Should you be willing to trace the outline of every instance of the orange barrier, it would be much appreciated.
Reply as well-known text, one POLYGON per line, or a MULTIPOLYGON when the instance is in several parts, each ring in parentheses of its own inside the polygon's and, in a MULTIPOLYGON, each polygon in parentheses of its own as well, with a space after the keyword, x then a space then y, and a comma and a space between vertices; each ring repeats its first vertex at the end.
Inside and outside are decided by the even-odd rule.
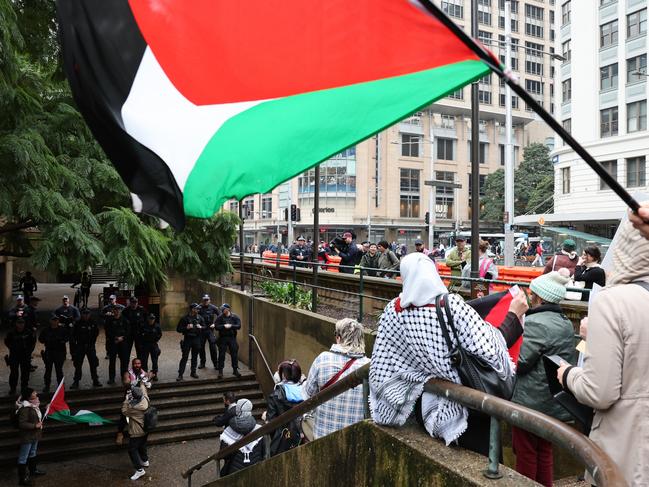
MULTIPOLYGON (((269 251, 264 251, 262 254, 262 261, 265 263, 276 264, 277 260, 277 253, 269 251)), ((280 254, 280 265, 285 266, 289 265, 289 254, 280 254)))
POLYGON ((330 272, 340 273, 340 270, 339 268, 341 260, 341 257, 327 254, 325 255, 327 265, 326 270, 330 272))

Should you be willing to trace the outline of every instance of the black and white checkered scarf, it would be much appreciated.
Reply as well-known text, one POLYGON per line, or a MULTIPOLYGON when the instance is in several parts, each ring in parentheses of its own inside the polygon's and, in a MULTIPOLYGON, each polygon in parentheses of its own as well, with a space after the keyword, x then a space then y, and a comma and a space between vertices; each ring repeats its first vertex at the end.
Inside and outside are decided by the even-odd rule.
MULTIPOLYGON (((376 423, 390 425, 402 425, 411 414, 417 399, 422 396, 422 413, 426 429, 432 436, 444 439, 447 445, 458 438, 466 430, 468 413, 461 405, 438 396, 423 392, 424 383, 431 378, 441 378, 460 384, 459 374, 452 366, 448 357, 449 351, 438 323, 435 307, 408 307, 399 311, 394 307, 398 297, 387 305, 380 319, 378 334, 373 350, 369 379, 370 385, 370 402, 372 417, 376 423)), ((514 366, 510 359, 505 340, 499 331, 487 323, 458 295, 449 295, 448 300, 462 347, 468 351, 483 358, 504 378, 514 373, 514 366)))

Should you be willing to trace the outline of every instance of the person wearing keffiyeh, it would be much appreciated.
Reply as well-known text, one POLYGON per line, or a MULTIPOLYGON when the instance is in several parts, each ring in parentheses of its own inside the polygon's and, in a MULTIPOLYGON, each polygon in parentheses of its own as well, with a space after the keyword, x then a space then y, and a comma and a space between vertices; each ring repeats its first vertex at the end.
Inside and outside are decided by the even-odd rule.
MULTIPOLYGON (((246 435, 260 427, 256 422, 252 414, 252 404, 250 400, 246 399, 239 399, 234 406, 235 414, 230 423, 230 425, 225 428, 220 437, 221 444, 220 448, 223 449, 233 444, 238 441, 246 435)), ((263 436, 243 446, 233 453, 224 458, 224 464, 220 472, 221 477, 228 475, 259 462, 263 460, 265 456, 265 448, 263 436)))
MULTIPOLYGON (((402 293, 387 305, 380 319, 378 333, 373 350, 369 377, 371 414, 374 421, 379 424, 399 426, 404 424, 414 411, 416 402, 421 398, 421 420, 430 435, 444 440, 447 445, 457 441, 459 445, 482 454, 488 454, 489 418, 475 415, 459 404, 439 396, 423 392, 425 382, 432 378, 439 378, 460 384, 458 372, 451 364, 448 347, 438 324, 434 303, 436 297, 448 293, 432 261, 422 254, 412 253, 401 261, 402 293)), ((514 374, 514 366, 508 353, 508 345, 514 343, 522 333, 520 318, 528 308, 524 293, 519 293, 512 302, 508 315, 499 329, 487 323, 459 295, 448 295, 448 301, 462 347, 469 352, 482 358, 504 379, 514 374)))

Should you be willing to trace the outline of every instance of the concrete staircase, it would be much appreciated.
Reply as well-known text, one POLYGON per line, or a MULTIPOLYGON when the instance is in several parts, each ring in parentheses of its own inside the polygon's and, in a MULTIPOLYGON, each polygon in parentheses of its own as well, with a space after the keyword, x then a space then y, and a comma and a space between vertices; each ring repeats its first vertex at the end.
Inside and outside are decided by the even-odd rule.
MULTIPOLYGON (((156 382, 150 392, 151 403, 159 410, 158 428, 149 435, 149 444, 159 444, 217 437, 222 431, 211 423, 214 416, 223 413, 224 409, 222 398, 225 391, 234 391, 238 398, 249 398, 253 404, 253 415, 259 419, 265 407, 265 399, 253 373, 245 373, 239 378, 185 380, 181 382, 156 382)), ((116 425, 97 426, 64 424, 53 420, 46 420, 43 437, 39 444, 39 459, 46 461, 112 451, 127 447, 115 445, 116 425)), ((90 410, 117 422, 124 396, 123 387, 104 387, 99 389, 66 391, 66 400, 73 414, 80 409, 90 410)), ((0 417, 0 467, 15 465, 19 443, 18 431, 11 426, 9 419, 13 398, 5 396, 0 399, 0 411, 7 412, 0 417)), ((49 403, 49 397, 40 397, 43 405, 49 403)))
POLYGON ((119 280, 118 276, 114 275, 107 269, 100 264, 98 264, 92 268, 92 279, 93 283, 107 283, 109 282, 114 283, 119 280))

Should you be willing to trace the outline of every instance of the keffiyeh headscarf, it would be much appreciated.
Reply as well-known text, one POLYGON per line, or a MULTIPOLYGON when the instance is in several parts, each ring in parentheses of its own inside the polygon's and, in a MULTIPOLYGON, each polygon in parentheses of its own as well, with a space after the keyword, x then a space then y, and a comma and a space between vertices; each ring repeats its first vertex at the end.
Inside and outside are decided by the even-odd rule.
POLYGON ((401 260, 400 269, 402 280, 402 292, 400 295, 400 303, 403 308, 410 306, 422 306, 435 303, 435 298, 439 295, 447 294, 448 290, 442 281, 432 260, 424 254, 416 252, 406 256, 401 260))

